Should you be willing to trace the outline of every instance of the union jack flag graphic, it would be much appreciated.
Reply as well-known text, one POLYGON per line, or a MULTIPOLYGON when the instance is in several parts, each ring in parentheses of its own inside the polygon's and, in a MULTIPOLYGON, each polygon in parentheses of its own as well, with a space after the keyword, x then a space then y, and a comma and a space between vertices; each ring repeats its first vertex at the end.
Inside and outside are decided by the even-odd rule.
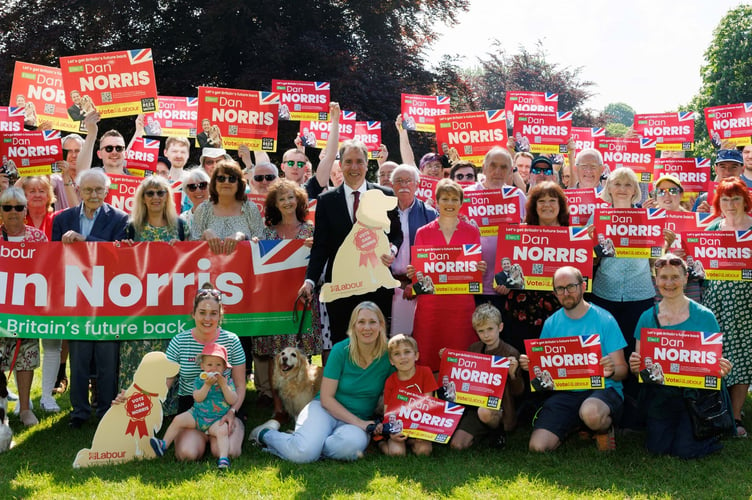
POLYGON ((565 112, 558 112, 557 115, 557 121, 570 121, 572 120, 573 112, 569 111, 565 112))
POLYGON ((479 244, 463 244, 463 252, 465 256, 474 255, 480 255, 481 253, 481 245, 479 244))
POLYGON ((157 139, 151 139, 145 138, 144 137, 143 142, 144 149, 159 149, 160 147, 160 141, 157 139))
POLYGON ((152 53, 151 49, 137 49, 133 50, 127 50, 129 60, 131 65, 143 63, 152 61, 152 53))
POLYGON ((381 122, 379 121, 368 121, 366 122, 367 126, 367 130, 380 130, 381 128, 381 122))
POLYGON ((259 94, 260 100, 260 104, 279 104, 280 100, 280 94, 276 92, 269 92, 261 91, 259 94))
POLYGON ((741 231, 737 231, 736 234, 736 241, 739 242, 747 242, 752 241, 752 229, 748 229, 748 230, 741 231))
POLYGON ((592 347, 600 345, 600 334, 592 334, 590 335, 579 336, 580 340, 581 347, 592 347))
POLYGON ((695 113, 692 111, 688 111, 684 112, 678 112, 678 120, 681 121, 693 121, 695 118, 695 113))
POLYGON ((558 102, 559 93, 552 93, 546 92, 545 95, 545 101, 548 102, 558 102))
POLYGON ((656 139, 652 138, 640 138, 640 145, 641 149, 655 148, 656 146, 656 139))
POLYGON ((576 226, 569 226, 569 231, 570 241, 582 241, 591 239, 588 234, 587 227, 585 226, 580 227, 576 226))
POLYGON ((187 106, 192 107, 197 107, 198 105, 198 98, 196 97, 186 97, 186 102, 187 106))
POLYGON ((502 189, 502 194, 504 199, 508 199, 514 197, 519 197, 519 190, 517 187, 511 186, 503 186, 502 189))
POLYGON ((20 107, 10 106, 9 109, 8 113, 8 117, 25 117, 25 109, 24 107, 20 107))
POLYGON ((44 130, 43 133, 44 141, 57 140, 61 139, 61 135, 60 131, 56 130, 44 130))
POLYGON ((606 129, 601 127, 592 127, 591 130, 592 137, 605 137, 606 131, 606 129))
POLYGON ((722 344, 723 337, 723 333, 719 332, 700 332, 701 342, 702 345, 713 345, 722 344))
POLYGON ((510 361, 508 357, 500 356, 492 356, 491 365, 492 367, 497 368, 509 368, 510 364, 510 361))
POLYGON ((696 212, 695 215, 695 221, 698 228, 701 229, 706 227, 710 225, 716 218, 709 212, 696 212))
POLYGON ((745 112, 752 112, 752 102, 745 102, 744 104, 745 112))
POLYGON ((253 270, 255 275, 260 275, 291 270, 296 268, 307 267, 310 254, 310 250, 303 245, 304 240, 262 240, 257 243, 259 244, 251 243, 253 270))
POLYGON ((342 111, 342 120, 348 120, 352 121, 356 120, 356 112, 352 111, 342 111))
POLYGON ((330 90, 330 82, 314 82, 315 84, 315 90, 318 91, 323 91, 330 90))
POLYGON ((439 105, 449 105, 450 103, 450 97, 448 96, 436 96, 436 104, 439 105))
POLYGON ((486 117, 488 123, 492 123, 506 120, 505 110, 489 110, 485 111, 486 117))
POLYGON ((700 157, 696 157, 695 159, 696 167, 703 167, 703 168, 712 166, 711 165, 711 160, 708 158, 700 157))
POLYGON ((661 219, 665 218, 667 214, 665 209, 648 209, 648 220, 654 220, 661 219))
POLYGON ((463 405, 447 401, 446 400, 444 408, 444 413, 452 415, 456 415, 458 416, 462 415, 464 411, 464 407, 463 405))

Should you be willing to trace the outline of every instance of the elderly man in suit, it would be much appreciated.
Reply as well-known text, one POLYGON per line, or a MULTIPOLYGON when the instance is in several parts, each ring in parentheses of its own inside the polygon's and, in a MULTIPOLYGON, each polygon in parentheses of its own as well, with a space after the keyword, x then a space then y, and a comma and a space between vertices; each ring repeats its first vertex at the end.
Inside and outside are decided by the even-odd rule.
MULTIPOLYGON (((339 151, 340 160, 344 181, 342 185, 319 196, 316 210, 314 240, 305 281, 299 293, 307 298, 311 298, 314 286, 326 268, 326 282, 331 281, 333 260, 338 250, 353 226, 355 215, 361 194, 370 189, 379 189, 389 196, 395 195, 392 190, 366 181, 368 150, 361 141, 348 140, 343 143, 339 151)), ((338 299, 326 305, 331 329, 331 345, 345 339, 351 312, 357 304, 365 300, 373 301, 380 307, 386 318, 390 318, 393 290, 381 288, 375 292, 338 299)), ((399 218, 396 209, 389 212, 391 223, 389 235, 391 249, 390 254, 380 256, 382 264, 386 266, 391 265, 402 243, 402 232, 399 218)), ((325 352, 332 347, 325 342, 325 352)))
MULTIPOLYGON (((124 239, 128 215, 103 201, 110 185, 109 179, 102 169, 90 169, 79 173, 78 180, 82 201, 80 205, 63 210, 53 219, 52 240, 65 243, 114 241, 124 239)), ((68 342, 71 362, 71 376, 70 395, 72 410, 69 425, 73 428, 79 428, 91 416, 91 408, 88 397, 88 384, 92 359, 96 362, 97 415, 100 419, 109 408, 118 391, 119 342, 106 340, 91 341, 78 340, 68 342)))

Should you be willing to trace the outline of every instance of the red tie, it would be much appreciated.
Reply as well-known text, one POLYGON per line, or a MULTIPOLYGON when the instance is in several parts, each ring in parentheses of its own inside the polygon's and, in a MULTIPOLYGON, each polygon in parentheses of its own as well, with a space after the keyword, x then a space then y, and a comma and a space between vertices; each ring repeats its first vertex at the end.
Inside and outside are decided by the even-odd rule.
POLYGON ((353 191, 354 200, 353 203, 353 223, 357 222, 357 212, 359 205, 359 200, 360 192, 358 191, 353 191))

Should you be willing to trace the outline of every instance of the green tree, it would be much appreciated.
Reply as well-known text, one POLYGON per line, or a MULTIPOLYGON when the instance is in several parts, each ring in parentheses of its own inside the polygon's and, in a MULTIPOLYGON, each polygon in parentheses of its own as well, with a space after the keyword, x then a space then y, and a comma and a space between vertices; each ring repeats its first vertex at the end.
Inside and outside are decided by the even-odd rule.
POLYGON ((700 156, 710 157, 714 151, 708 137, 703 108, 752 101, 752 27, 752 5, 740 5, 727 12, 714 31, 712 40, 704 55, 706 63, 701 69, 702 85, 698 93, 682 110, 691 110, 696 112, 698 116, 695 129, 695 153, 700 156))
POLYGON ((603 113, 605 114, 609 123, 618 123, 630 128, 633 125, 634 121, 635 110, 630 106, 628 104, 619 102, 620 103, 611 103, 606 106, 603 113))

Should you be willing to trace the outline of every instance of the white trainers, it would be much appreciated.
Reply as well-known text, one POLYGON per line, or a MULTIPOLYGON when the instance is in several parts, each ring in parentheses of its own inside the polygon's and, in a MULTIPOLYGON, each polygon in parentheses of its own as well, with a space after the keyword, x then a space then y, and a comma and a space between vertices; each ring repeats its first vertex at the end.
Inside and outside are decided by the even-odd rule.
POLYGON ((18 400, 18 395, 8 389, 8 391, 7 389, 8 395, 7 400, 11 402, 19 401, 18 400))
POLYGON ((264 446, 260 439, 260 435, 262 431, 267 430, 273 430, 277 431, 280 427, 280 424, 277 420, 271 419, 254 428, 250 433, 248 439, 252 443, 260 446, 264 446))
POLYGON ((57 413, 61 411, 60 406, 56 402, 54 398, 50 397, 42 397, 40 400, 40 405, 42 409, 46 412, 51 413, 57 413))
POLYGON ((26 427, 30 427, 39 424, 38 420, 34 414, 31 410, 26 410, 20 413, 20 420, 26 427))

